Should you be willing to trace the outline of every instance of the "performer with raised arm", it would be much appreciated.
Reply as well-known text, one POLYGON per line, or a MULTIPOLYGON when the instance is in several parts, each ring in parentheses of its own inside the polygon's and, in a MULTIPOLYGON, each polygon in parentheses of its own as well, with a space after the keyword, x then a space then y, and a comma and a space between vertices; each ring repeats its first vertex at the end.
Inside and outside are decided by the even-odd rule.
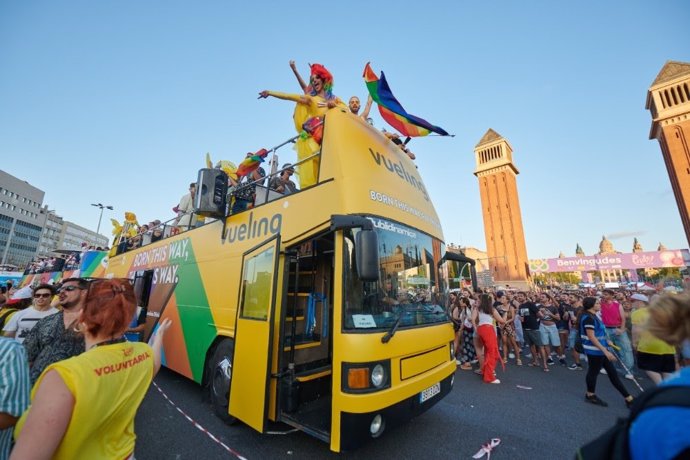
POLYGON ((321 143, 323 130, 323 117, 329 109, 339 106, 343 108, 348 108, 342 101, 332 93, 333 77, 325 67, 319 64, 311 64, 310 90, 307 94, 302 95, 276 92, 266 90, 259 92, 259 98, 266 98, 270 96, 280 99, 293 101, 297 103, 293 116, 296 130, 300 134, 296 143, 297 157, 300 162, 299 169, 300 189, 304 189, 317 183, 319 164, 319 157, 314 157, 303 163, 301 162, 319 151, 321 143))
POLYGON ((300 74, 296 67, 296 65, 294 60, 290 60, 289 63, 290 67, 294 74, 302 90, 305 94, 307 94, 311 91, 311 87, 306 84, 300 74))

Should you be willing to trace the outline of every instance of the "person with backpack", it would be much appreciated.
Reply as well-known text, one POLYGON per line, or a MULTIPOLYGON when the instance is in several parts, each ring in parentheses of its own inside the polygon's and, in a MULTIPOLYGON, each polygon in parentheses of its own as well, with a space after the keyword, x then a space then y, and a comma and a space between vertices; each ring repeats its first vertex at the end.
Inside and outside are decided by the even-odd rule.
POLYGON ((625 399, 626 406, 631 407, 633 398, 622 383, 615 370, 613 363, 616 359, 615 355, 610 351, 605 326, 596 314, 601 308, 600 299, 593 297, 586 297, 583 301, 583 309, 579 319, 578 324, 583 350, 588 359, 588 368, 586 376, 587 391, 585 397, 586 402, 605 407, 609 405, 599 398, 595 393, 597 378, 602 368, 605 370, 612 384, 621 394, 625 399))
MULTIPOLYGON (((655 391, 661 393, 658 397, 671 395, 665 403, 650 399, 650 404, 640 412, 630 425, 629 436, 629 446, 631 458, 635 460, 658 459, 690 459, 690 367, 684 367, 670 377, 661 382, 655 391), (655 402, 653 408, 651 400, 655 402)), ((678 347, 690 342, 690 292, 675 295, 665 294, 659 297, 647 308, 649 316, 647 327, 649 333, 673 346, 678 347)))

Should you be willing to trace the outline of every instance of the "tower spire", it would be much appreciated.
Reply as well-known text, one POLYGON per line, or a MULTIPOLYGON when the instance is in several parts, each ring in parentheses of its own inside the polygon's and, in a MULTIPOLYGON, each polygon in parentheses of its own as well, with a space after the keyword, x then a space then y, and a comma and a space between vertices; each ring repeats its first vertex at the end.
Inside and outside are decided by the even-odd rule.
POLYGON ((528 286, 527 254, 519 201, 516 176, 520 173, 513 162, 513 149, 507 140, 493 129, 488 129, 474 149, 476 167, 474 173, 479 183, 488 259, 490 270, 495 284, 503 284, 528 286))
POLYGON ((688 132, 690 132, 690 62, 667 61, 650 87, 647 94, 646 108, 650 113, 652 120, 649 138, 658 140, 674 194, 687 240, 690 245, 690 175, 686 174, 690 167, 690 147, 688 147, 688 132))

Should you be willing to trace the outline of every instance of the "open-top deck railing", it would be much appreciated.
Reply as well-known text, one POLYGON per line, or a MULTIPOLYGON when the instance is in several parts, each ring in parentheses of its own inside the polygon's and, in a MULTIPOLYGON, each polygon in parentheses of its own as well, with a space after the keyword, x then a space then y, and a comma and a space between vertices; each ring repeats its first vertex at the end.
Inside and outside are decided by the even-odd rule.
MULTIPOLYGON (((149 231, 143 234, 138 233, 136 236, 129 238, 122 234, 113 242, 113 246, 118 248, 122 247, 122 250, 117 249, 115 254, 120 254, 137 248, 146 246, 155 242, 193 229, 213 222, 219 219, 210 219, 198 226, 194 221, 195 212, 191 211, 190 212, 182 213, 164 222, 149 228, 149 231), (191 215, 190 223, 186 225, 177 224, 183 215, 191 215), (133 247, 129 247, 129 241, 139 237, 139 243, 133 247), (160 229, 160 236, 153 239, 157 229, 160 229), (124 243, 128 246, 122 246, 124 243)), ((263 196, 261 202, 255 198, 252 208, 265 203, 272 201, 269 197, 269 188, 262 185, 270 183, 271 179, 280 175, 288 168, 278 169, 278 161, 277 151, 281 148, 289 144, 293 144, 299 136, 295 136, 270 149, 267 153, 272 153, 271 157, 268 163, 271 167, 271 172, 267 175, 259 179, 249 182, 243 183, 228 192, 226 212, 225 218, 230 216, 231 203, 232 197, 241 191, 252 186, 266 188, 267 192, 263 196)), ((294 163, 291 163, 290 169, 306 163, 321 155, 321 149, 313 154, 294 163)), ((280 192, 272 191, 281 195, 280 192)))

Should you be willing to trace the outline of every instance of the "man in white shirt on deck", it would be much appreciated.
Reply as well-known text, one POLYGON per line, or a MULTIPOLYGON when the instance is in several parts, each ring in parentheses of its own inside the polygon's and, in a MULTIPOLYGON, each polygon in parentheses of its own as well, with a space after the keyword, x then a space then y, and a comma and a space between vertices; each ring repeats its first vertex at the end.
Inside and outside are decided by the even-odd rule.
POLYGON ((29 332, 39 320, 50 315, 57 313, 59 310, 51 306, 51 301, 55 293, 55 289, 52 285, 46 284, 40 284, 33 291, 33 305, 14 314, 3 329, 3 335, 10 338, 14 338, 21 343, 22 343, 27 336, 29 332))

